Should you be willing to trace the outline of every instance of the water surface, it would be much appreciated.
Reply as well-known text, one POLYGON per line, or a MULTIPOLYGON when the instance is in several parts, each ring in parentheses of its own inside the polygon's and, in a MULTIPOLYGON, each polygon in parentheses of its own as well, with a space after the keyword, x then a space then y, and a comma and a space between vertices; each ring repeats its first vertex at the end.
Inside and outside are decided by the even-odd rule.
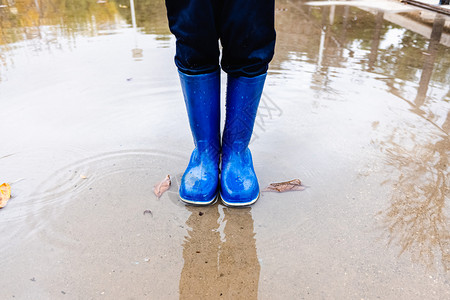
MULTIPOLYGON (((305 5, 306 1, 276 1, 277 46, 258 114, 251 146, 260 185, 297 178, 309 187, 305 191, 281 194, 266 193, 249 209, 229 209, 220 204, 205 208, 187 207, 177 200, 177 187, 193 146, 173 58, 175 42, 167 27, 163 0, 136 1, 137 31, 133 29, 128 1, 0 1, 0 87, 2 143, 0 150, 0 182, 11 182, 13 197, 0 214, 0 266, 0 299, 82 298, 223 299, 372 299, 442 299, 450 297, 449 142, 450 122, 450 20, 446 17, 414 9, 400 12, 394 9, 337 5, 305 5), (172 176, 173 187, 158 200, 152 193, 153 185, 168 174, 172 176)), ((222 87, 225 91, 226 77, 223 73, 222 87)))

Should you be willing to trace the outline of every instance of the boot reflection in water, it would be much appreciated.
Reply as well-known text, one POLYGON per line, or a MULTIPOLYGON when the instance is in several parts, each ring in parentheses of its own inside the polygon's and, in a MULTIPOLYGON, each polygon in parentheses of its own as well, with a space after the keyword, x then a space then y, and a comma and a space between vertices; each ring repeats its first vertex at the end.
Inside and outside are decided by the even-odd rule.
POLYGON ((185 224, 191 228, 183 246, 183 254, 184 264, 181 275, 179 288, 180 292, 180 299, 257 299, 260 266, 257 256, 254 229, 250 208, 245 208, 237 210, 223 207, 216 204, 205 208, 187 207, 192 213, 185 224), (219 222, 225 228, 220 228, 219 222))
POLYGON ((182 178, 179 192, 182 202, 197 205, 208 205, 215 202, 219 194, 224 204, 231 206, 246 206, 254 203, 259 198, 259 186, 253 166, 252 157, 248 148, 269 63, 273 57, 275 42, 274 17, 274 0, 248 0, 244 1, 234 0, 166 0, 166 4, 170 30, 176 36, 176 52, 175 61, 178 71, 195 146, 187 168, 182 178), (222 142, 220 140, 220 68, 227 73, 226 119, 222 142), (219 66, 219 39, 223 48, 221 63, 219 66), (219 166, 220 154, 222 158, 221 178, 219 183, 219 166))

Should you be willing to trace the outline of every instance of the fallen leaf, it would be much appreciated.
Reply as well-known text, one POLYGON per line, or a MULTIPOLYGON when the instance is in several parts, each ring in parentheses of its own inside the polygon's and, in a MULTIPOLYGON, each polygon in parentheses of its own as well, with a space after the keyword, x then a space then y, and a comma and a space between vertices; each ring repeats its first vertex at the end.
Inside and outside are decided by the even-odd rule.
POLYGON ((171 182, 170 175, 167 175, 166 178, 156 185, 155 185, 153 190, 155 194, 158 198, 159 199, 163 193, 169 189, 171 185, 171 182))
POLYGON ((0 208, 3 208, 6 204, 9 199, 10 199, 11 195, 11 188, 9 184, 7 183, 2 183, 4 184, 0 185, 0 208))
POLYGON ((294 179, 289 181, 277 183, 271 183, 264 191, 284 192, 289 191, 303 191, 306 187, 302 185, 301 181, 298 179, 294 179))

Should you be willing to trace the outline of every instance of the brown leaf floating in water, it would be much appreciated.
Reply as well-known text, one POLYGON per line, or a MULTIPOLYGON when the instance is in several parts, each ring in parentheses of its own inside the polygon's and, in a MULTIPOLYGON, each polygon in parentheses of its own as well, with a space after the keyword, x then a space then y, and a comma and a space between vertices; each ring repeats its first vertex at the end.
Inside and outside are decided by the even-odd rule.
POLYGON ((306 187, 302 185, 301 181, 298 179, 294 179, 289 181, 277 183, 271 183, 264 191, 284 192, 289 191, 303 191, 306 187))
POLYGON ((9 184, 7 183, 2 183, 4 184, 0 185, 0 208, 3 208, 11 197, 11 188, 9 184))
POLYGON ((169 189, 171 185, 171 182, 170 175, 167 175, 166 178, 156 185, 155 185, 153 190, 155 194, 158 198, 159 199, 163 193, 169 189))

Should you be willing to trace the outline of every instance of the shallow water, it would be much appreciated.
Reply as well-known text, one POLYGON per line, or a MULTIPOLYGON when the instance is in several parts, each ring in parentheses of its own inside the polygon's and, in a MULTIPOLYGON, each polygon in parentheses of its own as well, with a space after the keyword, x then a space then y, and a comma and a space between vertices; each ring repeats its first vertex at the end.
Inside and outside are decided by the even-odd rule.
MULTIPOLYGON (((399 12, 383 2, 382 9, 339 5, 311 6, 301 1, 276 1, 277 46, 257 118, 251 147, 260 186, 299 177, 308 188, 304 191, 280 194, 264 193, 252 208, 230 209, 218 204, 207 208, 187 207, 177 200, 178 183, 193 146, 173 58, 175 42, 168 29, 163 1, 136 1, 137 34, 133 31, 128 1, 101 3, 86 0, 74 2, 42 1, 0 2, 0 124, 2 141, 0 151, 0 182, 11 182, 13 198, 0 213, 0 299, 106 298, 197 299, 201 298, 322 299, 444 299, 450 297, 449 153, 450 149, 450 34, 448 18, 417 10, 399 12), (170 173, 174 185, 159 200, 153 195, 152 186, 170 173)), ((227 84, 223 73, 222 88, 227 84)))

